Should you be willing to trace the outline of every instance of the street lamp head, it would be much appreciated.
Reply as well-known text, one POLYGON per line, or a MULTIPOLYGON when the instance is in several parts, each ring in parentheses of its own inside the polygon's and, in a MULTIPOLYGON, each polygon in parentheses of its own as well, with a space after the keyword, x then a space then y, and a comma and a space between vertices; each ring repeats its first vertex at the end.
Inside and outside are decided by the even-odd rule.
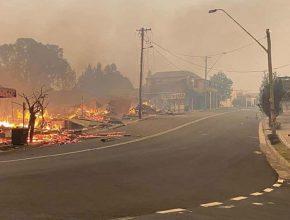
POLYGON ((213 10, 209 10, 209 13, 214 13, 219 9, 211 9, 213 10))

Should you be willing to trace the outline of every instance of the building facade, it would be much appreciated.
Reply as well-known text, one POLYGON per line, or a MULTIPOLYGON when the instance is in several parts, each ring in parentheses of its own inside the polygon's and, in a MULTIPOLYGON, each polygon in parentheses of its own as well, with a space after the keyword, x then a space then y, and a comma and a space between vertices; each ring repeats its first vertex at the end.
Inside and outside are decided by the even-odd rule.
POLYGON ((162 111, 179 112, 191 111, 195 109, 203 109, 206 105, 209 107, 217 107, 217 102, 215 92, 216 90, 211 87, 209 81, 206 81, 193 72, 185 71, 170 71, 166 72, 158 72, 154 74, 150 75, 146 78, 146 83, 145 87, 144 98, 148 101, 158 109, 162 111), (207 97, 204 95, 207 94, 207 97))

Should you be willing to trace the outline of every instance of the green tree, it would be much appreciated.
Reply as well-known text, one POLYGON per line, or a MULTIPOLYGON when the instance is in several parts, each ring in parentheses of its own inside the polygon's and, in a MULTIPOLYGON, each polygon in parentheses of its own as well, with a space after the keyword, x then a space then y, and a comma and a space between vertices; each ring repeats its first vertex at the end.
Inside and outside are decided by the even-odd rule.
POLYGON ((233 81, 229 78, 223 72, 219 72, 210 77, 210 82, 212 87, 216 88, 218 93, 222 98, 222 100, 223 100, 227 99, 231 97, 233 81))
MULTIPOLYGON (((268 77, 265 75, 262 81, 262 83, 260 89, 259 106, 262 112, 264 112, 269 118, 270 116, 270 100, 269 102, 270 94, 270 88, 269 84, 268 77)), ((274 83, 274 95, 275 117, 277 117, 281 111, 280 103, 285 93, 281 79, 279 79, 275 73, 274 75, 273 81, 274 83)))
POLYGON ((63 58, 63 49, 56 45, 46 44, 46 45, 29 38, 20 38, 13 44, 5 44, 0 47, 0 75, 4 78, 11 78, 19 82, 23 86, 31 87, 33 88, 45 86, 45 87, 59 90, 64 89, 69 89, 75 86, 76 75, 67 60, 63 58))
POLYGON ((132 83, 117 70, 117 66, 113 63, 113 64, 108 65, 103 69, 99 62, 96 67, 88 66, 80 77, 78 81, 78 86, 80 90, 93 95, 98 96, 109 96, 124 95, 130 93, 134 89, 132 83))

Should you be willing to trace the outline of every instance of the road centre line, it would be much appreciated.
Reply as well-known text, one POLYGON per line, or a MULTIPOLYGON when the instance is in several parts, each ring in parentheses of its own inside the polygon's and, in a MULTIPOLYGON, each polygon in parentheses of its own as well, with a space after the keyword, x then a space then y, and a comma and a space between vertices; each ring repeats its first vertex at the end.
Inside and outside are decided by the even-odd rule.
POLYGON ((0 163, 8 163, 24 161, 42 159, 48 158, 65 156, 83 153, 87 152, 100 150, 117 147, 125 145, 143 141, 146 140, 163 135, 183 128, 202 121, 212 118, 226 114, 232 113, 237 111, 228 111, 230 112, 225 112, 212 115, 201 118, 178 126, 152 135, 150 135, 132 140, 120 143, 118 143, 101 147, 95 147, 81 150, 73 151, 62 153, 39 156, 30 157, 22 158, 17 159, 5 160, 0 161, 0 163))
POLYGON ((249 195, 254 196, 259 196, 265 194, 260 192, 254 192, 256 193, 252 193, 249 195))
POLYGON ((264 192, 272 192, 274 190, 271 188, 268 188, 264 189, 264 192))
POLYGON ((243 200, 249 198, 244 196, 238 196, 240 197, 235 197, 230 199, 230 200, 237 201, 243 200))
POLYGON ((178 208, 174 208, 176 209, 172 209, 160 211, 155 212, 158 214, 166 214, 171 213, 182 212, 186 211, 186 209, 178 208))
POLYGON ((221 202, 213 202, 209 203, 201 204, 200 206, 207 208, 208 207, 218 206, 224 204, 221 202))

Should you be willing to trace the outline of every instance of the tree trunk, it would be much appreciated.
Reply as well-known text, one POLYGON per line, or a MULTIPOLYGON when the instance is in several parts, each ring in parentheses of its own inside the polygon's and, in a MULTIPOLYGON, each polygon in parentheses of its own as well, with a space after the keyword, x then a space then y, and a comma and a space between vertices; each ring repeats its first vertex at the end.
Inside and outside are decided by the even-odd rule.
POLYGON ((28 128, 29 130, 29 138, 31 144, 33 141, 34 132, 35 126, 36 116, 34 115, 30 115, 29 124, 28 128))

